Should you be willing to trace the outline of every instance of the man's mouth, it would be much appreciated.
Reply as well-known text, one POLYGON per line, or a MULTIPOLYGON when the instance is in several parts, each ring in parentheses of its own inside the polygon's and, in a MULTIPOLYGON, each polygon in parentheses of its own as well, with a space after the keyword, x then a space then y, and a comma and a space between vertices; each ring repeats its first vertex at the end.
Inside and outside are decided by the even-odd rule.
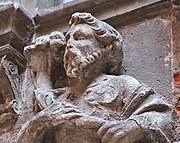
POLYGON ((88 64, 88 62, 86 58, 81 56, 81 57, 76 56, 75 58, 74 56, 74 59, 66 61, 67 63, 65 65, 66 73, 68 77, 74 78, 81 74, 84 70, 85 68, 88 64))
POLYGON ((86 56, 84 56, 80 53, 76 54, 74 53, 72 54, 66 53, 65 57, 64 66, 65 64, 66 73, 68 77, 74 78, 78 76, 83 73, 86 69, 88 65, 92 64, 102 56, 99 52, 96 51, 94 52, 93 53, 86 56))

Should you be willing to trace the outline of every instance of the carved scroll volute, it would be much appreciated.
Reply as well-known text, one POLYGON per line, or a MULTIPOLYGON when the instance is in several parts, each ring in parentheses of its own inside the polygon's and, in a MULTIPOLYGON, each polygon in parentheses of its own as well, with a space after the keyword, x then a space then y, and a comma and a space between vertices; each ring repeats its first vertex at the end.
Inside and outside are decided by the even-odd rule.
POLYGON ((22 102, 21 89, 23 74, 19 72, 23 67, 25 60, 25 59, 15 52, 18 52, 9 45, 5 45, 5 46, 0 47, 0 94, 0 121, 1 119, 0 126, 0 133, 6 132, 6 131, 11 129, 14 125, 15 121, 16 121, 19 114, 22 114, 23 109, 22 102))
POLYGON ((0 99, 1 109, 4 107, 7 107, 10 102, 14 99, 14 96, 10 83, 4 70, 3 62, 2 60, 4 59, 1 59, 0 72, 1 77, 0 88, 1 93, 0 96, 1 101, 0 99))
MULTIPOLYGON (((6 106, 6 108, 10 108, 17 114, 21 114, 26 113, 30 111, 33 111, 33 96, 26 92, 25 94, 24 89, 27 89, 27 84, 29 83, 22 83, 24 82, 26 78, 24 77, 28 74, 25 71, 25 67, 26 63, 25 59, 22 54, 21 54, 11 46, 10 45, 6 45, 1 47, 0 48, 0 55, 1 59, 0 70, 0 83, 2 88, 1 89, 1 95, 0 95, 3 100, 0 101, 2 101, 2 105, 6 106), (31 99, 29 98, 30 96, 31 98, 31 99)), ((28 81, 32 82, 31 80, 28 81)), ((28 79, 30 77, 29 75, 28 79)))
POLYGON ((21 82, 22 78, 19 74, 18 70, 18 66, 12 62, 7 59, 6 56, 2 59, 2 65, 4 69, 4 71, 7 76, 9 81, 10 81, 10 85, 14 94, 13 108, 16 113, 19 114, 23 111, 22 110, 20 106, 21 103, 22 105, 21 95, 20 97, 21 93, 20 94, 21 87, 21 82))
POLYGON ((63 57, 65 45, 65 39, 63 33, 59 32, 53 32, 49 35, 45 35, 45 36, 38 37, 32 45, 25 47, 24 52, 25 58, 26 56, 28 66, 36 75, 36 85, 35 96, 37 100, 38 104, 41 109, 46 107, 48 106, 55 101, 55 97, 53 92, 52 91, 55 81, 55 77, 54 75, 58 70, 62 64, 63 57))

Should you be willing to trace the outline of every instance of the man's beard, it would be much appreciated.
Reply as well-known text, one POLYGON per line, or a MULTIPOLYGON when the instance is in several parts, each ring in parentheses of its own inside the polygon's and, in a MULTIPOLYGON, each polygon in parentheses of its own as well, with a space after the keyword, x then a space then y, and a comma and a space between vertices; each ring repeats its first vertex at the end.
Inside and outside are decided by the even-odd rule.
POLYGON ((96 51, 91 54, 86 56, 84 56, 81 54, 76 54, 76 55, 72 57, 68 55, 68 52, 65 54, 66 60, 64 60, 64 65, 66 72, 67 76, 71 78, 77 78, 83 75, 88 69, 88 67, 99 59, 100 59, 101 55, 101 53, 96 51))

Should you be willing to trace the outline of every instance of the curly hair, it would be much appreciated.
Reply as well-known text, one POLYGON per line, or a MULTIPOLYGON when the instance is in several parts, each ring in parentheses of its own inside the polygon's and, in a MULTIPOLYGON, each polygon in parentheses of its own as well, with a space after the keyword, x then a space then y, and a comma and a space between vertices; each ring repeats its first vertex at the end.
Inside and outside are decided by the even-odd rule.
POLYGON ((86 24, 90 25, 96 38, 102 45, 107 46, 111 46, 111 51, 112 52, 108 53, 108 64, 105 71, 107 75, 108 74, 111 74, 116 75, 120 74, 122 67, 123 56, 122 45, 123 40, 122 37, 118 31, 113 28, 113 27, 106 23, 97 19, 89 13, 83 13, 77 12, 73 14, 69 23, 70 27, 76 25, 85 23, 86 24))

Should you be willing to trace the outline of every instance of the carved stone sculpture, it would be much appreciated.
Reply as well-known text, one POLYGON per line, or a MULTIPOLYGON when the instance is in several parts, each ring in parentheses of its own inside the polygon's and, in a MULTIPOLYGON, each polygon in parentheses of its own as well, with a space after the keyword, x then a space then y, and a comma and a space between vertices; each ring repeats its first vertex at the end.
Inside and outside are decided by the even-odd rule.
POLYGON ((36 86, 35 95, 40 108, 42 109, 48 106, 55 101, 55 96, 53 92, 51 91, 53 87, 55 80, 54 74, 55 74, 62 64, 62 59, 64 51, 63 49, 65 44, 65 40, 64 35, 60 32, 53 32, 49 35, 47 35, 37 38, 33 44, 24 48, 24 53, 27 59, 28 65, 29 68, 32 69, 36 76, 36 86))
MULTIPOLYGON (((36 39, 35 44, 25 48, 25 53, 28 63, 29 68, 35 72, 36 76, 36 84, 35 94, 36 100, 41 111, 34 116, 30 121, 26 123, 18 134, 18 143, 94 143, 138 143, 142 142, 163 143, 170 142, 171 134, 171 105, 167 103, 165 99, 151 88, 146 85, 140 83, 135 79, 127 75, 121 75, 123 55, 122 46, 122 37, 115 29, 106 23, 97 19, 88 13, 74 13, 70 21, 70 27, 65 37, 66 41, 65 51, 63 51, 64 44, 63 35, 57 32, 36 39), (63 64, 67 76, 68 84, 64 87, 55 89, 53 75, 59 66, 61 69, 63 64)), ((57 76, 62 76, 60 71, 57 76)))

